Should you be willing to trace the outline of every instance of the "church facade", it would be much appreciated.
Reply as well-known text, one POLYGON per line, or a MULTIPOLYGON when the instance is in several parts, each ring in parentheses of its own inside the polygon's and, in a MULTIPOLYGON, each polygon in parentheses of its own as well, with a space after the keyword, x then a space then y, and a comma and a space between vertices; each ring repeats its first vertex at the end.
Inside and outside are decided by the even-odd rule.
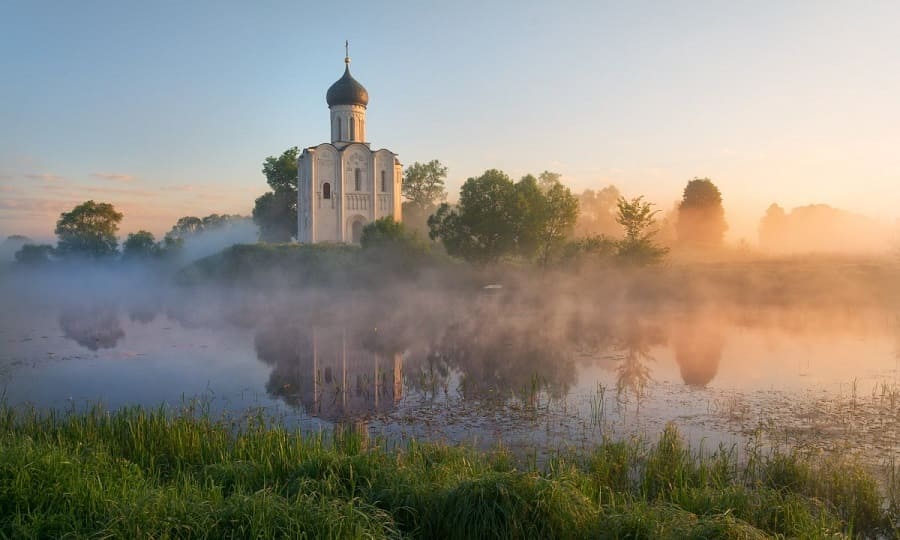
POLYGON ((359 243, 363 226, 388 215, 401 222, 401 195, 402 167, 395 153, 385 149, 372 150, 366 139, 366 111, 369 99, 367 90, 351 76, 349 69, 350 60, 349 55, 345 59, 345 73, 327 90, 326 101, 330 110, 330 122, 331 142, 305 148, 298 159, 298 242, 303 243, 332 242, 359 243))

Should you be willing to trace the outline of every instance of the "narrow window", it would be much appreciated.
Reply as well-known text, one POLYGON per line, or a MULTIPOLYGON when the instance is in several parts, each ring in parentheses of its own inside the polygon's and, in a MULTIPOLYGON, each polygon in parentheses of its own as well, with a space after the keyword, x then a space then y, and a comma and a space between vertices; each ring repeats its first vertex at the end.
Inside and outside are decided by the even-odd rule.
POLYGON ((330 199, 331 197, 331 190, 330 183, 326 182, 323 185, 323 191, 322 189, 324 199, 330 199))
POLYGON ((381 190, 382 192, 386 192, 386 174, 384 170, 382 170, 381 173, 381 190))
POLYGON ((334 133, 334 139, 336 140, 340 140, 340 118, 336 116, 335 120, 334 133))
POLYGON ((355 189, 356 191, 360 191, 362 190, 361 183, 361 171, 358 167, 355 170, 355 189))
POLYGON ((356 121, 355 119, 351 117, 349 121, 350 121, 350 140, 356 140, 356 121))

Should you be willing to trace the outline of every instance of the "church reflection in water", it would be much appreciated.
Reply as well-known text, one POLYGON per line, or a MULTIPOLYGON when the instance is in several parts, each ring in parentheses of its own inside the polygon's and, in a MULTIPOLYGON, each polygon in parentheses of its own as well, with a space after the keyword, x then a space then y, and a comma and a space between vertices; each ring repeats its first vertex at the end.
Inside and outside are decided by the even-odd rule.
POLYGON ((313 327, 302 329, 266 328, 259 331, 254 341, 258 358, 273 367, 266 388, 268 393, 295 407, 302 407, 308 414, 332 421, 343 421, 393 411, 402 395, 402 354, 391 350, 381 343, 376 329, 362 330, 345 327, 313 327))

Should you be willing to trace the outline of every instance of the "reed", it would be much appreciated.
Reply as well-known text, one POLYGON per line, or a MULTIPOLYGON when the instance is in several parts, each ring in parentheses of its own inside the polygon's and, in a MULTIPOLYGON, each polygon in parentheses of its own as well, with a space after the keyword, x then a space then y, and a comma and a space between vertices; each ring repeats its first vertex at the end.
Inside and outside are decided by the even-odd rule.
POLYGON ((0 405, 0 538, 84 537, 125 538, 437 538, 764 538, 774 536, 813 538, 894 536, 898 522, 896 499, 882 495, 874 478, 851 459, 827 459, 808 462, 799 454, 756 454, 739 462, 733 450, 721 448, 708 454, 692 451, 671 426, 652 444, 639 440, 601 442, 588 451, 554 458, 541 465, 516 458, 504 449, 488 452, 439 444, 411 442, 398 446, 371 440, 357 427, 338 428, 330 432, 303 434, 285 429, 258 412, 235 418, 213 418, 203 404, 191 403, 178 410, 129 408, 113 412, 98 406, 82 412, 44 412, 0 405))

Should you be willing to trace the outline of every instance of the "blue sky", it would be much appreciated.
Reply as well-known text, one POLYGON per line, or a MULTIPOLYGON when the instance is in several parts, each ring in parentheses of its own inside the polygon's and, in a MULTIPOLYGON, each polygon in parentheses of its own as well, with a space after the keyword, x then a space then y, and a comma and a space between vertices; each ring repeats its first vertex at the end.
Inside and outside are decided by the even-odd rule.
POLYGON ((49 238, 59 212, 89 198, 112 202, 126 213, 122 234, 144 228, 162 234, 179 216, 250 212, 254 198, 266 190, 260 161, 293 145, 311 146, 329 138, 325 90, 341 75, 344 39, 350 39, 353 74, 369 89, 368 135, 374 147, 395 150, 405 164, 437 158, 449 166, 451 199, 465 178, 498 167, 515 176, 547 169, 558 171, 575 191, 615 184, 627 195, 643 194, 666 210, 675 202, 689 177, 710 176, 722 190, 733 237, 755 240, 755 224, 771 201, 787 207, 823 202, 893 222, 900 214, 900 121, 900 2, 761 2, 489 2, 339 2, 46 2, 35 0, 0 3, 0 235, 20 233, 49 238))

